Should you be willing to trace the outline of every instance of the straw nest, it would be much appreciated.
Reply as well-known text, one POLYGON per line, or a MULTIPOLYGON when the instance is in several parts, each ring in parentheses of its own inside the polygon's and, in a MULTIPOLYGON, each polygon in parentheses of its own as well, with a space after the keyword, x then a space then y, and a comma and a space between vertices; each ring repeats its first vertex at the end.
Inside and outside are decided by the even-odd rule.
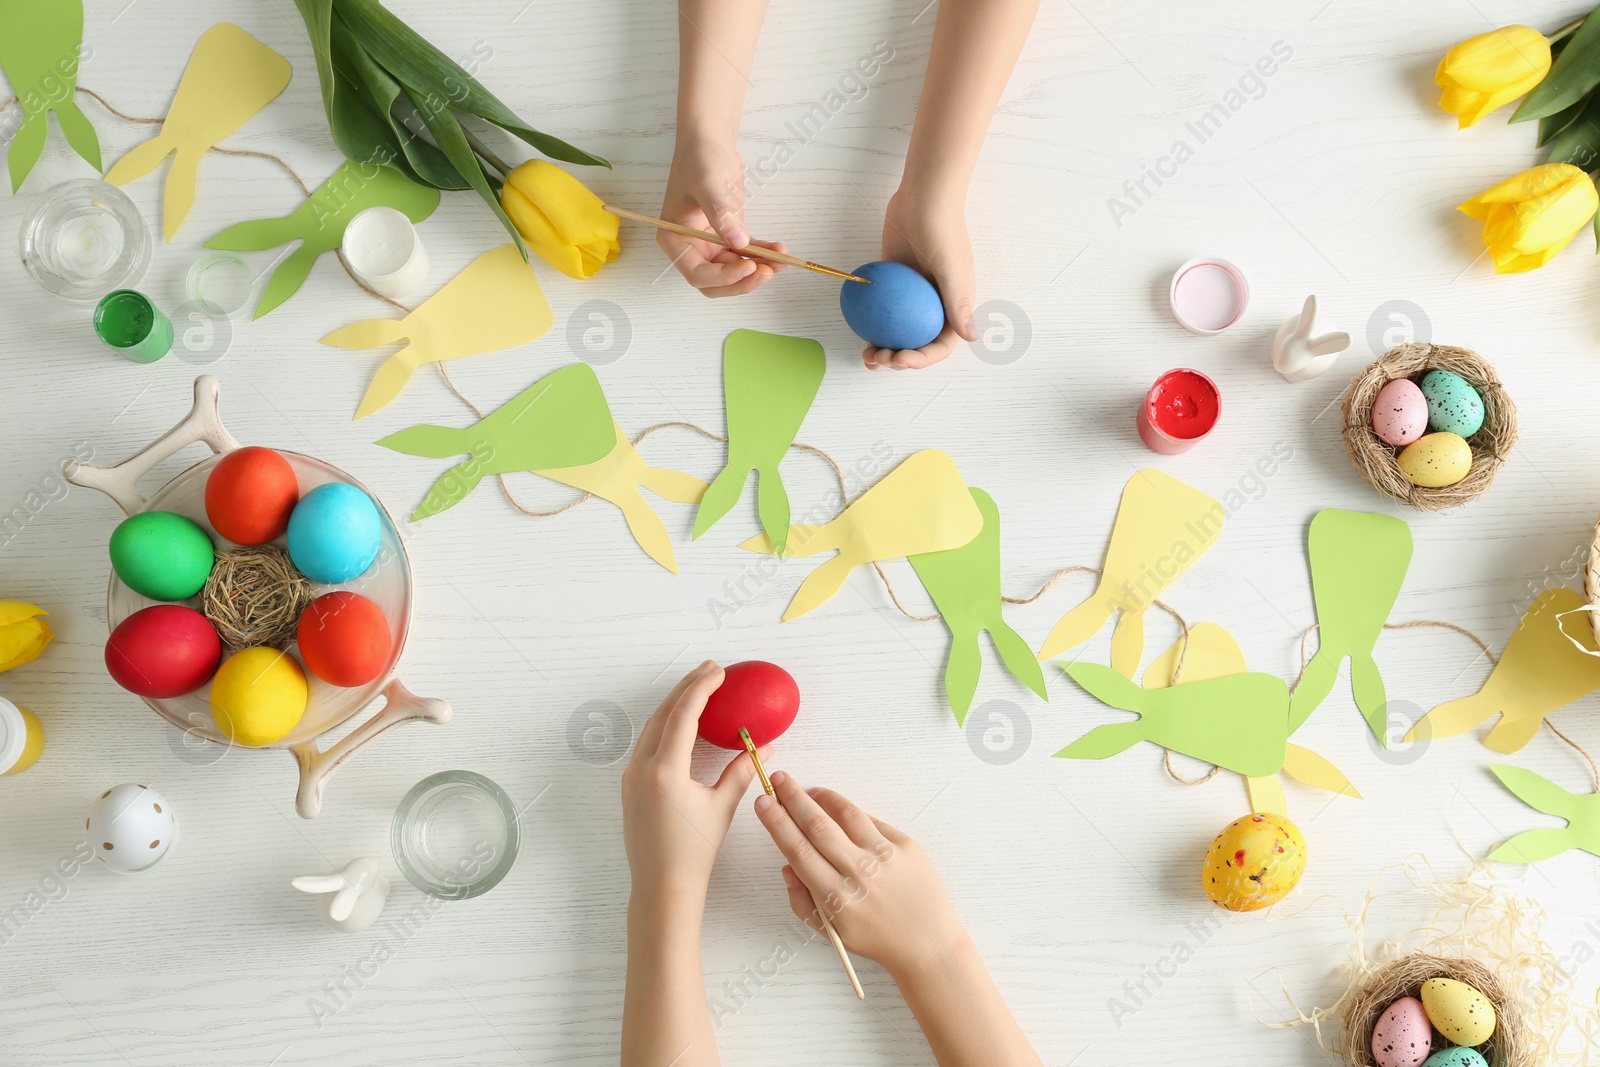
POLYGON ((1476 989, 1490 1002, 1496 1013, 1496 1030, 1488 1043, 1477 1048, 1491 1067, 1536 1067, 1535 1049, 1521 1014, 1493 972, 1482 963, 1466 958, 1437 956, 1420 952, 1397 959, 1381 967, 1350 995, 1344 1011, 1345 1042, 1344 1053, 1348 1067, 1372 1067, 1371 1043, 1373 1030, 1384 1010, 1402 997, 1419 997, 1422 984, 1430 978, 1443 977, 1458 980, 1476 989))
POLYGON ((301 613, 312 598, 312 585, 294 566, 283 548, 271 544, 217 553, 215 564, 202 592, 202 608, 230 652, 253 646, 286 647, 294 638, 301 613))
POLYGON ((1343 440, 1352 461, 1364 479, 1382 494, 1406 502, 1419 510, 1436 511, 1463 505, 1486 491, 1516 441, 1517 421, 1515 405, 1489 363, 1471 350, 1453 346, 1416 343, 1397 345, 1365 368, 1350 384, 1343 402, 1343 440), (1429 488, 1413 485, 1397 466, 1398 449, 1383 443, 1372 430, 1371 415, 1378 392, 1396 378, 1419 379, 1433 369, 1449 370, 1461 376, 1477 390, 1485 406, 1483 427, 1468 440, 1474 460, 1465 478, 1450 486, 1429 488))
POLYGON ((1596 609, 1588 613, 1598 643, 1600 643, 1600 524, 1597 524, 1591 540, 1584 573, 1584 583, 1585 597, 1596 609))

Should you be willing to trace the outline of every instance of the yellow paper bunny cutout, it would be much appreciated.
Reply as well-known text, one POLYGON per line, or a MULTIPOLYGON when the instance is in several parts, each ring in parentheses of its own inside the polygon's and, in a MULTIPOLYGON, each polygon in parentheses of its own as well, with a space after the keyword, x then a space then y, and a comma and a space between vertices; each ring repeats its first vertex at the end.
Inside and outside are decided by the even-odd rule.
POLYGON ((616 429, 617 444, 602 460, 581 466, 537 470, 536 474, 593 494, 612 503, 621 510, 634 537, 650 557, 674 574, 679 572, 668 533, 663 522, 639 492, 641 486, 670 501, 698 505, 708 486, 699 479, 681 472, 647 466, 619 425, 616 429))
POLYGON ((235 24, 224 22, 211 27, 198 40, 158 136, 129 150, 105 175, 106 182, 119 187, 150 172, 168 156, 176 152, 164 188, 163 217, 164 240, 170 242, 194 204, 198 162, 211 147, 236 130, 279 95, 288 84, 292 73, 290 62, 235 24))
POLYGON ((418 308, 399 320, 377 319, 360 321, 326 335, 320 343, 350 349, 370 349, 404 340, 409 343, 381 364, 353 418, 364 418, 393 401, 417 369, 429 363, 513 347, 533 341, 550 329, 554 316, 533 271, 516 247, 507 243, 484 253, 418 308))
MULTIPOLYGON (((783 616, 785 623, 811 611, 833 596, 856 566, 869 562, 961 547, 982 532, 983 518, 952 459, 944 452, 932 449, 914 453, 826 525, 792 524, 785 555, 805 557, 836 549, 839 555, 816 568, 801 585, 783 616)), ((743 549, 773 554, 772 542, 762 533, 740 544, 743 549)))
POLYGON ((1547 715, 1600 688, 1600 658, 1590 624, 1581 619, 1564 628, 1560 615, 1582 609, 1586 603, 1576 591, 1564 587, 1546 591, 1535 599, 1512 634, 1498 663, 1477 694, 1439 705, 1409 731, 1404 740, 1454 736, 1467 731, 1500 711, 1504 716, 1483 740, 1484 745, 1503 754, 1517 751, 1532 739, 1547 715))
MULTIPOLYGON (((1193 682, 1245 673, 1249 670, 1239 645, 1230 633, 1216 623, 1202 622, 1188 629, 1187 646, 1182 638, 1153 661, 1142 676, 1142 684, 1145 689, 1165 688, 1179 682, 1193 682)), ((1317 788, 1358 798, 1360 794, 1342 773, 1321 755, 1289 742, 1286 746, 1283 772, 1299 781, 1317 788)), ((1277 777, 1270 776, 1244 777, 1253 811, 1287 815, 1287 801, 1277 777)))
POLYGON ((1225 512, 1219 501, 1154 468, 1138 471, 1125 485, 1097 591, 1056 623, 1038 656, 1046 660, 1090 640, 1114 615, 1122 613, 1111 639, 1111 667, 1131 680, 1143 651, 1143 612, 1220 536, 1225 512))

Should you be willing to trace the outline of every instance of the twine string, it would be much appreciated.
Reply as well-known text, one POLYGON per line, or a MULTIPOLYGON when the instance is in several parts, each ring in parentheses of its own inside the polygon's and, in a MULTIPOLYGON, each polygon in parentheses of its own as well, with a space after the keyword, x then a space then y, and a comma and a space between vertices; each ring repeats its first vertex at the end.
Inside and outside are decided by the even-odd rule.
MULTIPOLYGON (((1424 619, 1384 624, 1385 631, 1432 627, 1453 631, 1473 641, 1494 665, 1499 659, 1484 641, 1467 628, 1442 620, 1424 619)), ((311 188, 287 160, 269 152, 211 146, 208 151, 238 157, 258 158, 274 163, 295 182, 304 196, 311 196, 311 188)), ((512 492, 507 474, 498 477, 504 495, 512 506, 529 517, 544 518, 558 516, 586 502, 594 495, 586 491, 560 507, 542 511, 525 506, 512 492)), ((1023 606, 1038 601, 1069 575, 1080 572, 1101 575, 1099 568, 1075 564, 1056 571, 1032 595, 1025 597, 1002 596, 1004 603, 1023 606)), ((673 420, 650 425, 631 439, 635 447, 659 431, 675 428, 687 429, 717 443, 726 443, 728 438, 687 420, 673 420)), ((881 562, 872 561, 873 568, 895 608, 908 619, 921 622, 942 620, 942 613, 918 614, 905 607, 881 562)), ((1179 682, 1189 644, 1190 624, 1176 609, 1158 599, 1151 602, 1174 618, 1182 629, 1172 682, 1175 686, 1179 682)), ((131 115, 117 108, 99 93, 79 85, 75 90, 91 98, 109 113, 125 121, 141 125, 162 125, 166 119, 131 115)), ((1596 792, 1600 794, 1600 764, 1583 747, 1544 718, 1542 725, 1584 759, 1589 768, 1596 792)), ((838 462, 820 447, 793 441, 789 448, 814 454, 828 464, 837 482, 841 498, 847 496, 846 480, 838 462)), ((1214 765, 1203 775, 1191 778, 1179 774, 1172 764, 1172 750, 1164 750, 1163 766, 1170 778, 1183 785, 1201 785, 1216 777, 1221 768, 1214 765)), ((351 268, 339 253, 340 266, 361 289, 373 297, 409 315, 414 309, 372 289, 351 268)), ((455 384, 443 362, 433 363, 448 389, 481 420, 485 413, 455 384)), ((1302 632, 1299 639, 1300 667, 1290 692, 1299 686, 1310 658, 1305 648, 1308 637, 1320 628, 1315 623, 1302 632)), ((1510 423, 1504 436, 1515 436, 1515 411, 1507 401, 1502 417, 1510 423)), ((1470 358, 1471 352, 1434 347, 1433 351, 1470 358)), ((14 95, 0 105, 0 115, 19 102, 14 95)), ((1475 486, 1469 488, 1472 495, 1482 490, 1475 486)))

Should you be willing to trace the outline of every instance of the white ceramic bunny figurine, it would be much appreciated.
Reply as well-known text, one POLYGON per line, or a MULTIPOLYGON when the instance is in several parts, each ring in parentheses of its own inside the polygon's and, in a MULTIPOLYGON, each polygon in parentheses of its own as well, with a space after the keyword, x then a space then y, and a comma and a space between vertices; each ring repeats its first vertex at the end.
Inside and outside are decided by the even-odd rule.
POLYGON ((1271 346, 1271 359, 1274 367, 1288 382, 1301 382, 1320 376, 1332 367, 1339 353, 1349 347, 1351 340, 1347 332, 1329 332, 1317 337, 1317 297, 1312 295, 1307 297, 1302 311, 1279 328, 1271 346))
POLYGON ((340 932, 351 933, 362 931, 373 925, 384 907, 390 891, 390 883, 380 872, 376 861, 367 857, 359 857, 346 864, 338 873, 322 876, 303 876, 290 881, 293 888, 319 896, 320 910, 324 924, 340 932))

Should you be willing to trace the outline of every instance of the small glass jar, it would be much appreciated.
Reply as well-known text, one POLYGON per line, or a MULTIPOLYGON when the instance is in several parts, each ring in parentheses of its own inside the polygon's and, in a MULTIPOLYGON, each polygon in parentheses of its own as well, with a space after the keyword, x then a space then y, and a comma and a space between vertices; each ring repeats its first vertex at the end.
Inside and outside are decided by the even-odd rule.
POLYGON ((26 209, 19 232, 20 257, 25 268, 44 289, 73 302, 91 304, 109 292, 140 283, 151 260, 151 239, 148 227, 132 200, 118 188, 96 179, 77 179, 58 184, 38 196, 26 209))
POLYGON ((489 778, 470 770, 449 770, 425 778, 408 791, 395 813, 390 840, 397 864, 409 882, 422 891, 440 899, 466 899, 480 895, 500 883, 515 862, 520 840, 519 816, 506 792, 489 778))

